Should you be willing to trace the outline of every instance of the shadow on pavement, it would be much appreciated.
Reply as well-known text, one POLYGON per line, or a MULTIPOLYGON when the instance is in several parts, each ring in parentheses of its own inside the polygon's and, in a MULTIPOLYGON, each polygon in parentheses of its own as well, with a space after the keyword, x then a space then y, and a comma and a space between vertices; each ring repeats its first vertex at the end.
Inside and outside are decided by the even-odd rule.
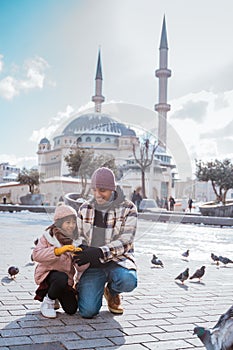
POLYGON ((7 324, 0 331, 0 347, 6 347, 10 350, 51 350, 80 349, 101 347, 106 348, 117 349, 122 346, 125 342, 122 326, 116 320, 117 317, 107 311, 103 311, 98 315, 92 319, 84 319, 77 313, 74 315, 68 315, 62 311, 57 312, 57 318, 53 319, 44 318, 39 311, 32 311, 25 314, 25 316, 17 318, 13 317, 13 320, 7 324))

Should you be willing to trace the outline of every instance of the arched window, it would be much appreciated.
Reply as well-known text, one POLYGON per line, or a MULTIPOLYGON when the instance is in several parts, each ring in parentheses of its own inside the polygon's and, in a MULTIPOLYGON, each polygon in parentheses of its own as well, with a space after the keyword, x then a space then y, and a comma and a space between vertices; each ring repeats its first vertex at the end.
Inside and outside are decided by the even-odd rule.
POLYGON ((100 137, 96 137, 95 142, 99 142, 97 143, 101 142, 101 138, 100 137))
POLYGON ((110 143, 111 141, 109 137, 108 136, 105 140, 106 143, 110 143))
POLYGON ((86 142, 91 142, 91 137, 87 137, 86 140, 86 142))
POLYGON ((77 138, 77 143, 78 143, 82 142, 82 138, 80 137, 77 138))

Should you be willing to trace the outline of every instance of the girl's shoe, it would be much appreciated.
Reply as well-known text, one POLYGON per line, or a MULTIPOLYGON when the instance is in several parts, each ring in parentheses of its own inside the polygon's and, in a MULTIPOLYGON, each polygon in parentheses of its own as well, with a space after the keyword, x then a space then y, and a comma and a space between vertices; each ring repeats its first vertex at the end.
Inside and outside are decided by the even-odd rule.
POLYGON ((44 298, 40 308, 40 310, 43 316, 47 318, 56 318, 56 311, 54 310, 55 300, 50 299, 47 295, 44 298))

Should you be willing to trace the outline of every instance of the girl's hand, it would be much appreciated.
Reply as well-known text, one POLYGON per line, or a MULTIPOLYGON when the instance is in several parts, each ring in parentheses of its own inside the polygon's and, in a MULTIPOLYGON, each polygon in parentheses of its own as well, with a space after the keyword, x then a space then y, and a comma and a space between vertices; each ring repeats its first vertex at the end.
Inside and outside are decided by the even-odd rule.
POLYGON ((56 256, 59 256, 66 252, 73 252, 77 251, 77 249, 81 250, 79 249, 81 248, 77 248, 73 245, 64 245, 64 246, 57 248, 59 247, 55 248, 54 247, 54 252, 56 256))

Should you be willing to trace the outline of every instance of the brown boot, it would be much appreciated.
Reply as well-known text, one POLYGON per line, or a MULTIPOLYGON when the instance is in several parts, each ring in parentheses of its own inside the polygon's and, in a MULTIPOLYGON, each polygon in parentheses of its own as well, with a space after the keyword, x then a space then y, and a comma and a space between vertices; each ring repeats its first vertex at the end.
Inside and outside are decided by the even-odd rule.
POLYGON ((124 310, 121 304, 121 299, 119 294, 118 294, 114 296, 111 295, 109 290, 107 286, 106 286, 104 290, 104 295, 106 299, 108 306, 109 311, 113 313, 114 314, 123 314, 124 310))

